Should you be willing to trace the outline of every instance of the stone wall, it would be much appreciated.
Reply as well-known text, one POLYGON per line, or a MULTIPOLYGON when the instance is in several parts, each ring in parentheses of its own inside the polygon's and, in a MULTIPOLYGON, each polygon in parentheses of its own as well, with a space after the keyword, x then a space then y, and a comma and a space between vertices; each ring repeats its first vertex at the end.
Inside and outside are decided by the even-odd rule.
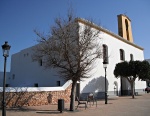
MULTIPOLYGON (((6 106, 9 107, 14 107, 31 106, 37 106, 44 105, 53 104, 57 104, 59 98, 60 99, 64 99, 65 104, 66 103, 70 102, 71 86, 71 84, 67 89, 63 91, 64 90, 60 91, 48 91, 32 92, 6 92, 6 106)), ((0 94, 0 98, 2 101, 2 91, 0 94)), ((1 105, 1 101, 0 103, 1 105)))

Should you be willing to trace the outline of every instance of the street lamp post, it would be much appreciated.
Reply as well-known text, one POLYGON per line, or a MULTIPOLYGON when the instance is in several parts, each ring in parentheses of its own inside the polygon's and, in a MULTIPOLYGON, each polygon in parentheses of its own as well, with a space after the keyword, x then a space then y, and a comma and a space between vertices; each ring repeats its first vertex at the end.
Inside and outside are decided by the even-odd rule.
POLYGON ((103 66, 105 70, 105 104, 107 104, 107 93, 106 80, 106 72, 108 61, 105 59, 103 63, 103 66))
POLYGON ((5 90, 6 76, 6 64, 7 58, 9 55, 9 51, 11 46, 7 44, 9 43, 7 42, 6 41, 4 45, 2 45, 4 60, 4 72, 3 85, 3 95, 2 108, 2 116, 6 116, 6 108, 5 95, 5 90))

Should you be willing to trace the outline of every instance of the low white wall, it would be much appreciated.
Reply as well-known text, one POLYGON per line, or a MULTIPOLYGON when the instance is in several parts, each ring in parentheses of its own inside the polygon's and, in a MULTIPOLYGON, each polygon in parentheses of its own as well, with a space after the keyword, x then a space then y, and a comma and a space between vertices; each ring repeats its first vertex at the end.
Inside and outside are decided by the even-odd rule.
MULTIPOLYGON (((32 92, 47 91, 61 91, 66 90, 67 86, 68 88, 69 86, 72 82, 73 81, 67 81, 63 86, 59 87, 6 87, 6 92, 32 92)), ((4 91, 3 90, 3 87, 0 87, 0 92, 4 91)))

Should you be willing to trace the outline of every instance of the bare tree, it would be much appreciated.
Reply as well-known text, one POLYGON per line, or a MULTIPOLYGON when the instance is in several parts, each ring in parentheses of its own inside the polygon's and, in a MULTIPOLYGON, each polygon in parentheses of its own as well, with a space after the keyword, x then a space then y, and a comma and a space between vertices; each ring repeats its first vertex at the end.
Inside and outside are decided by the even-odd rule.
POLYGON ((67 18, 65 19, 59 18, 61 17, 55 19, 55 24, 51 29, 51 34, 50 34, 46 36, 45 35, 40 33, 40 32, 35 31, 35 33, 39 36, 38 43, 39 43, 36 48, 35 46, 33 58, 34 60, 38 60, 42 59, 45 67, 48 68, 57 68, 58 71, 61 77, 67 81, 68 80, 72 80, 72 84, 70 106, 70 111, 73 111, 75 108, 75 94, 77 81, 81 81, 85 78, 89 78, 91 76, 87 74, 93 69, 92 65, 97 58, 101 55, 100 48, 98 44, 97 40, 99 37, 100 32, 97 28, 96 30, 93 25, 94 25, 92 21, 85 21, 84 19, 84 24, 78 23, 82 20, 83 22, 83 19, 75 18, 73 14, 74 13, 68 13, 67 18))

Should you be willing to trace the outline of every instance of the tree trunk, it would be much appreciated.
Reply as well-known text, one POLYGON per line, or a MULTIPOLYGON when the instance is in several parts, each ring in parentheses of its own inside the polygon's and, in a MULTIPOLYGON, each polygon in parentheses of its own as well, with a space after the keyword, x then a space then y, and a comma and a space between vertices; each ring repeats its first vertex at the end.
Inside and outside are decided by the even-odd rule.
POLYGON ((70 100, 70 111, 74 111, 75 107, 75 100, 76 86, 77 82, 75 81, 73 81, 72 86, 70 100))
POLYGON ((132 97, 134 100, 134 92, 135 94, 134 89, 134 82, 135 81, 131 82, 131 87, 132 97))

